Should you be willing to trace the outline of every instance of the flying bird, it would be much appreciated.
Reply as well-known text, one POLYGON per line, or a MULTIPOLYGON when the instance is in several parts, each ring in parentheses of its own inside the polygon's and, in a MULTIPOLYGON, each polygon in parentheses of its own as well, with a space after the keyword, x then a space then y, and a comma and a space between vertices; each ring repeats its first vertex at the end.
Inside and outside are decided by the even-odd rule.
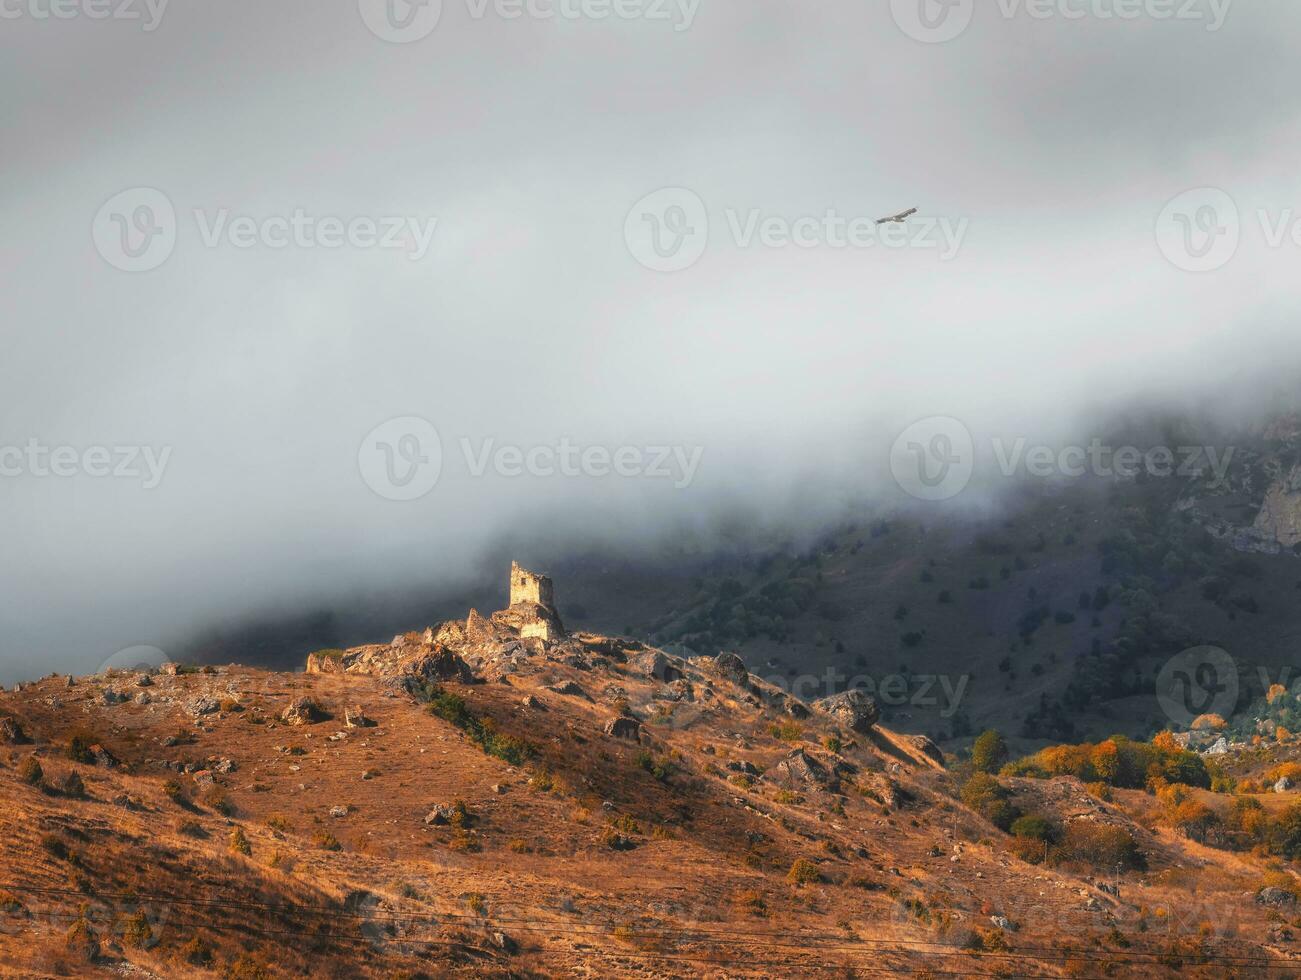
POLYGON ((897 223, 903 223, 910 216, 917 213, 918 209, 914 207, 895 215, 882 218, 875 222, 879 225, 892 222, 897 223))

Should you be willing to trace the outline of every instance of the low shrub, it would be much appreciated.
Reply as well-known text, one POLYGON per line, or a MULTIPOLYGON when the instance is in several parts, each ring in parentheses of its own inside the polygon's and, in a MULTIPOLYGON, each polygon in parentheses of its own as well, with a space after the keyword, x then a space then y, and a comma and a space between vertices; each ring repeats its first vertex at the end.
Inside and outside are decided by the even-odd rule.
POLYGON ((807 859, 796 859, 787 873, 788 880, 797 885, 802 886, 806 884, 819 883, 823 878, 817 865, 807 859))

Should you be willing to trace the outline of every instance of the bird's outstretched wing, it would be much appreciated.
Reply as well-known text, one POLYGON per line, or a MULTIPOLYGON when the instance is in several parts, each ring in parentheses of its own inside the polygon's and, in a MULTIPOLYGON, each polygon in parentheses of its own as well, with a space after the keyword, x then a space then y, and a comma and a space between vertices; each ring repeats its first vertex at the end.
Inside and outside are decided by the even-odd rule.
POLYGON ((878 225, 891 222, 902 223, 913 214, 917 213, 918 209, 914 207, 900 213, 880 219, 876 222, 878 225))

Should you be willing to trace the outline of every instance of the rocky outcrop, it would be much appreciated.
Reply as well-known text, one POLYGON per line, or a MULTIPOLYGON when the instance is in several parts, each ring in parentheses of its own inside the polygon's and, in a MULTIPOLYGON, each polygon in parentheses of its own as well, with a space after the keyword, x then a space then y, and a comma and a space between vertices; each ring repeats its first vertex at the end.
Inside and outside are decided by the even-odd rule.
POLYGON ((833 717, 839 724, 850 730, 865 734, 870 732, 880 717, 879 708, 874 698, 857 689, 853 689, 840 694, 813 702, 814 708, 833 717))
POLYGON ((650 650, 633 657, 629 662, 629 668, 636 673, 667 683, 684 678, 681 662, 672 660, 658 650, 650 650))
POLYGON ((749 688, 750 675, 742 659, 735 654, 723 652, 717 655, 713 662, 715 670, 722 676, 740 687, 749 688))
POLYGON ((1290 907, 1295 905, 1297 901, 1296 896, 1290 892, 1271 886, 1267 886, 1260 889, 1255 897, 1255 903, 1271 907, 1290 907))
POLYGON ((309 697, 300 697, 293 700, 281 713, 280 718, 283 723, 291 725, 304 725, 313 724, 327 719, 328 715, 322 710, 315 700, 309 697))
POLYGON ((14 718, 5 716, 0 718, 0 743, 11 744, 26 744, 28 739, 20 723, 14 718))
POLYGON ((632 741, 639 741, 640 729, 640 724, 636 719, 628 717, 620 717, 610 720, 605 727, 606 734, 616 738, 632 741))

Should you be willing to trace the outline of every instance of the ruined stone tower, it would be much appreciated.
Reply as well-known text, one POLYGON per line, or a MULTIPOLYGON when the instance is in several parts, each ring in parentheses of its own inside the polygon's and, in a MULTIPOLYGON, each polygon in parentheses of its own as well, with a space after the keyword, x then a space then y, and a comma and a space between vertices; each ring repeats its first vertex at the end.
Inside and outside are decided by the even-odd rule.
POLYGON ((493 615, 493 621, 517 630, 521 638, 535 637, 550 642, 563 639, 565 632, 554 603, 553 585, 549 577, 536 574, 513 562, 511 567, 509 593, 509 608, 493 615))
POLYGON ((549 577, 536 574, 525 569, 516 562, 512 562, 510 581, 509 605, 513 606, 519 603, 535 603, 549 608, 554 611, 553 583, 549 577))

